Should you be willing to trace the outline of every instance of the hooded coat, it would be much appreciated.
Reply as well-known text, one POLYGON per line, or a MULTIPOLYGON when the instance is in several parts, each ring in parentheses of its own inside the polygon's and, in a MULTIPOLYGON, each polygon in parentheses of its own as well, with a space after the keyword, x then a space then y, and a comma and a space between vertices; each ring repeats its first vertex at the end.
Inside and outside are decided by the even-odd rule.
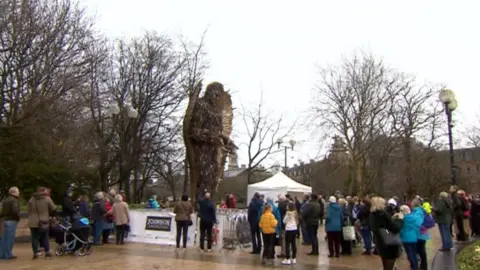
POLYGON ((48 197, 46 193, 36 192, 28 202, 28 226, 31 228, 38 228, 40 221, 47 222, 50 220, 50 216, 53 216, 56 209, 56 206, 49 196, 48 197))
MULTIPOLYGON (((270 205, 272 208, 272 213, 277 221, 280 221, 278 222, 277 223, 275 232, 278 234, 280 233, 281 229, 281 217, 280 212, 277 206, 275 206, 274 201, 271 199, 267 199, 267 201, 266 203, 270 205)), ((261 213, 265 212, 264 211, 264 207, 262 207, 261 213)))

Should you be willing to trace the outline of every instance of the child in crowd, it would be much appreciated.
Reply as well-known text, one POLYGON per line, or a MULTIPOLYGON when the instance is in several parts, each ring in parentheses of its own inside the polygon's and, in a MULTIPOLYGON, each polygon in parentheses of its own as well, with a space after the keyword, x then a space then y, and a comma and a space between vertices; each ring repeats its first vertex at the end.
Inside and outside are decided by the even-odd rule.
POLYGON ((261 217, 259 224, 260 230, 261 228, 264 244, 264 248, 262 258, 262 263, 266 264, 267 263, 273 264, 274 256, 274 248, 276 235, 275 233, 278 222, 273 214, 271 205, 266 204, 264 208, 264 212, 261 217))
POLYGON ((287 265, 296 264, 296 255, 297 251, 296 242, 296 236, 298 232, 299 219, 295 204, 292 202, 290 202, 287 207, 287 211, 283 221, 285 225, 285 235, 286 255, 286 259, 281 264, 287 265))

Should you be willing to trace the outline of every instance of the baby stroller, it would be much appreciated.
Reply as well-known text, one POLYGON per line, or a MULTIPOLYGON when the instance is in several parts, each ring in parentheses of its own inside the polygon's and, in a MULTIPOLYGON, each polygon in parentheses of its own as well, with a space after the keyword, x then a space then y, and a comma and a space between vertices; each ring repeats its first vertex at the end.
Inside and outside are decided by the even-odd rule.
POLYGON ((90 232, 90 222, 88 218, 79 218, 74 220, 73 218, 72 223, 66 222, 60 222, 55 228, 55 242, 59 245, 55 251, 56 256, 62 256, 67 253, 69 254, 73 254, 77 256, 84 256, 89 255, 93 252, 92 247, 88 240, 90 232))

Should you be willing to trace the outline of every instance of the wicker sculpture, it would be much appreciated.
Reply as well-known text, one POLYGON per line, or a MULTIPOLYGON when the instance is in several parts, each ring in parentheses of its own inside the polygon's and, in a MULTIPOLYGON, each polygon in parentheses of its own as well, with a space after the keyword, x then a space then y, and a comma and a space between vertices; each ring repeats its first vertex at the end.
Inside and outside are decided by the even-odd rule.
POLYGON ((197 85, 190 93, 188 105, 184 120, 183 134, 189 168, 190 190, 190 196, 194 201, 198 193, 197 190, 208 190, 214 194, 223 176, 224 168, 228 153, 235 150, 236 147, 230 139, 232 129, 233 111, 231 98, 230 94, 225 91, 222 84, 217 82, 213 82, 208 85, 203 96, 199 98, 201 88, 201 84, 197 85))

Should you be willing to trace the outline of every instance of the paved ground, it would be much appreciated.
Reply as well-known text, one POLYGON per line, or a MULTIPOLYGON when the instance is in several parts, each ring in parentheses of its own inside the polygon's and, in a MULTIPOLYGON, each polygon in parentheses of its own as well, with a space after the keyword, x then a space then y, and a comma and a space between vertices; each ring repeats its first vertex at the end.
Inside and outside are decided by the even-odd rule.
MULTIPOLYGON (((15 254, 20 258, 15 261, 0 261, 0 270, 23 270, 40 268, 44 270, 64 270, 75 269, 102 270, 107 269, 130 270, 176 269, 186 269, 194 267, 198 269, 221 270, 225 269, 232 270, 255 269, 266 268, 261 265, 259 256, 250 255, 247 251, 231 251, 223 250, 211 253, 202 253, 194 248, 178 251, 171 247, 164 247, 152 245, 136 244, 128 244, 124 246, 106 245, 95 248, 94 253, 87 257, 80 257, 68 256, 49 259, 41 258, 35 261, 31 260, 31 250, 29 244, 18 244, 15 248, 15 254)), ((372 270, 381 269, 380 259, 376 256, 362 256, 360 248, 354 249, 355 255, 332 259, 327 258, 326 244, 321 234, 320 238, 320 256, 312 257, 304 255, 309 251, 307 247, 300 247, 296 269, 365 270, 372 270)), ((433 259, 439 245, 437 229, 432 229, 434 239, 428 243, 429 260, 433 259)), ((397 263, 398 269, 409 269, 407 261, 403 258, 397 263)), ((281 265, 278 259, 274 268, 286 267, 281 265)))

